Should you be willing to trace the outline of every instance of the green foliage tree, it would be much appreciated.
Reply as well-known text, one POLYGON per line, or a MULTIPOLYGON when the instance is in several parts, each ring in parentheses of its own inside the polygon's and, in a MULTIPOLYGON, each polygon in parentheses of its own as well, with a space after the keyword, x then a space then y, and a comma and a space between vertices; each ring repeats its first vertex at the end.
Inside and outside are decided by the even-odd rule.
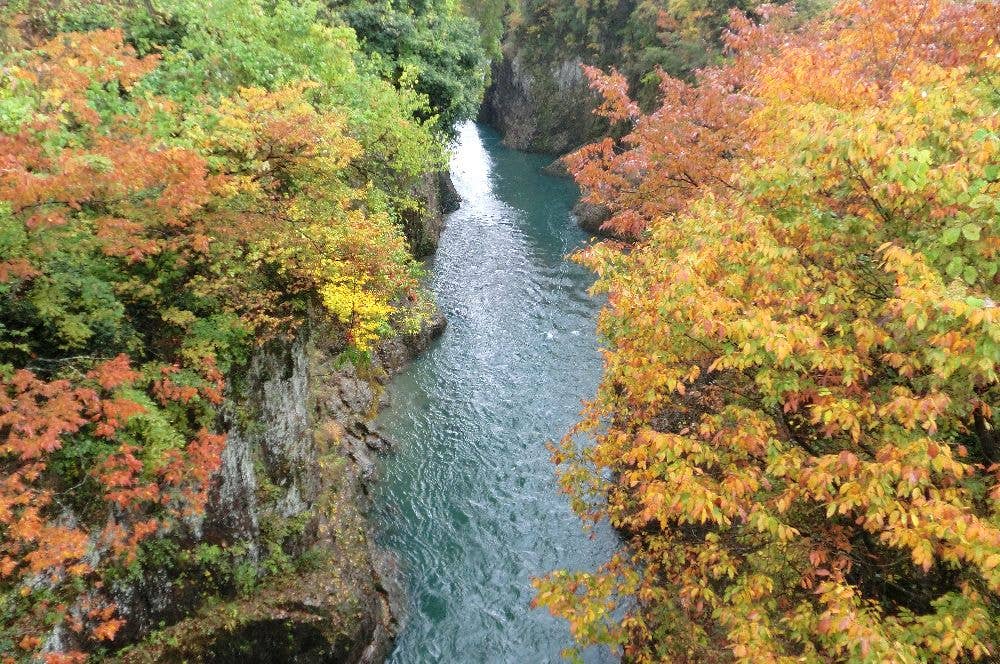
POLYGON ((476 21, 462 14, 451 0, 418 1, 390 0, 375 3, 362 0, 331 1, 331 8, 337 17, 355 30, 363 47, 368 53, 378 56, 387 77, 404 85, 412 84, 414 89, 426 96, 429 103, 429 110, 420 115, 426 119, 437 115, 439 127, 448 133, 459 121, 474 118, 481 100, 486 78, 487 61, 476 21))
POLYGON ((506 21, 512 6, 511 0, 484 0, 478 1, 464 0, 461 5, 464 14, 475 19, 479 24, 480 41, 487 58, 494 61, 501 57, 501 45, 506 27, 506 21))

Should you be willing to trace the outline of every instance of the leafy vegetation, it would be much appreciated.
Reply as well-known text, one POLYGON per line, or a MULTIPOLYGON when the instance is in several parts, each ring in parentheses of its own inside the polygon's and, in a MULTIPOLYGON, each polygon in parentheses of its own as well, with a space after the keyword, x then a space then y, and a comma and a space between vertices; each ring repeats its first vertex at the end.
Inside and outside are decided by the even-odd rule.
POLYGON ((438 116, 440 127, 450 130, 457 122, 475 117, 481 100, 486 77, 487 61, 477 22, 461 13, 452 0, 385 0, 381 2, 362 0, 332 0, 331 6, 342 20, 356 31, 364 49, 382 61, 387 76, 404 84, 412 83, 414 89, 427 97, 430 109, 420 117, 438 116))
POLYGON ((497 61, 501 56, 501 46, 506 26, 507 17, 512 7, 512 0, 468 0, 461 3, 461 9, 463 13, 476 20, 479 25, 480 40, 484 51, 488 59, 497 61))
MULTIPOLYGON (((147 3, 54 1, 40 5, 14 2, 3 9, 3 61, 0 65, 0 546, 0 649, 6 661, 30 661, 44 650, 47 662, 81 662, 84 651, 115 638, 124 621, 106 590, 111 579, 140 574, 143 563, 172 550, 169 540, 186 538, 201 511, 225 441, 217 414, 227 376, 245 361, 252 344, 292 332, 314 310, 338 323, 351 354, 361 357, 396 328, 418 325, 423 309, 416 266, 401 230, 401 214, 421 208, 410 192, 421 175, 442 168, 444 155, 431 105, 407 78, 384 80, 381 62, 361 50, 353 29, 330 21, 325 7, 313 2, 154 0, 147 3), (54 649, 44 641, 55 627, 72 636, 54 649)), ((209 547, 196 557, 199 565, 216 566, 217 552, 209 547)), ((241 585, 248 584, 253 571, 230 562, 241 585)), ((446 69, 453 52, 437 61, 446 69)))
POLYGON ((928 0, 843 0, 830 12, 797 29, 790 9, 766 8, 757 20, 735 13, 727 40, 733 59, 686 82, 664 75, 658 109, 645 116, 628 96, 624 75, 591 71, 607 116, 630 127, 625 139, 589 145, 569 160, 593 202, 612 208, 611 226, 641 238, 631 250, 599 244, 580 257, 599 274, 597 289, 609 295, 599 326, 607 343, 604 381, 579 428, 596 435, 596 447, 580 449, 569 438, 557 452, 563 483, 583 517, 609 520, 626 535, 628 547, 595 573, 558 572, 538 582, 537 602, 569 620, 578 641, 622 647, 628 661, 857 662, 969 661, 996 656, 1000 645, 1000 441, 998 423, 1000 188, 999 12, 996 3, 928 0))
POLYGON ((721 36, 727 21, 728 11, 733 8, 745 10, 761 3, 750 0, 588 0, 573 2, 558 0, 521 0, 510 17, 511 40, 522 46, 533 59, 550 62, 576 57, 593 66, 619 68, 635 89, 639 100, 644 104, 655 100, 658 80, 655 71, 661 69, 676 77, 688 78, 693 71, 718 60, 721 55, 721 36))

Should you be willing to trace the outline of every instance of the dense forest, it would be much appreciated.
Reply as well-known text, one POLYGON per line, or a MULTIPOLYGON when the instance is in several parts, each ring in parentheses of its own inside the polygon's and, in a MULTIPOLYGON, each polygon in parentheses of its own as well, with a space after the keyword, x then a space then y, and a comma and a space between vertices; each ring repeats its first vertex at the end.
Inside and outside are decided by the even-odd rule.
POLYGON ((998 223, 1000 212, 999 9, 995 3, 912 0, 843 1, 804 24, 789 6, 730 13, 723 61, 684 80, 661 73, 659 106, 646 113, 628 94, 627 76, 616 70, 588 72, 604 100, 600 112, 623 130, 620 141, 609 138, 570 155, 569 166, 592 202, 610 208, 609 226, 639 240, 634 246, 598 245, 578 257, 600 275, 596 289, 609 297, 599 325, 607 345, 603 384, 578 428, 597 437, 593 448, 567 439, 556 455, 565 487, 586 519, 608 519, 627 536, 628 547, 596 573, 557 573, 539 582, 538 602, 570 621, 580 642, 620 645, 629 661, 831 661, 956 662, 995 657, 1000 646, 1000 435, 996 432, 1000 350, 998 223))
MULTIPOLYGON (((3 467, 0 495, 0 649, 6 661, 29 661, 54 625, 68 625, 91 648, 113 640, 123 621, 103 588, 121 579, 138 578, 167 551, 164 542, 186 536, 204 503, 225 442, 218 415, 228 378, 254 344, 292 333, 317 306, 342 329, 346 355, 361 362, 381 336, 416 328, 429 313, 401 219, 425 204, 412 193, 417 178, 445 167, 444 142, 454 122, 473 115, 485 78, 485 61, 475 24, 446 5, 419 2, 419 13, 399 11, 395 24, 373 22, 363 6, 263 0, 100 2, 66 0, 46 3, 17 2, 4 6, 0 82, 0 449, 3 467), (390 27, 405 33, 405 42, 384 37, 390 27)), ((267 569, 235 566, 228 572, 246 589, 267 569)), ((47 652, 48 662, 79 661, 79 652, 47 652)))
POLYGON ((568 621, 579 650, 604 645, 628 662, 963 662, 1000 657, 1000 308, 1000 5, 991 0, 825 0, 772 5, 742 0, 381 0, 12 0, 0 7, 0 661, 67 664, 106 657, 137 639, 112 592, 164 569, 198 580, 201 594, 246 595, 301 564, 286 525, 264 558, 199 540, 201 523, 225 451, 234 395, 256 350, 322 319, 335 331, 338 366, 371 367, 385 339, 421 332, 436 313, 422 280, 428 244, 419 227, 433 205, 425 178, 444 172, 457 125, 475 118, 492 75, 514 52, 534 67, 583 62, 603 136, 563 158, 588 203, 607 212, 606 229, 619 239, 595 243, 574 256, 597 275, 604 376, 575 429, 553 449, 561 486, 586 524, 609 521, 623 544, 598 570, 556 570, 535 580, 537 605, 568 621))

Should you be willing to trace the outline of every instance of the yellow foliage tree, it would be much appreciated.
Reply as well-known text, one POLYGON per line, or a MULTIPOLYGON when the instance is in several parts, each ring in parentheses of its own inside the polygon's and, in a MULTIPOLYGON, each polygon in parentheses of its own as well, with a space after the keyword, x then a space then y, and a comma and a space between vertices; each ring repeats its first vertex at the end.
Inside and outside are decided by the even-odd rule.
MULTIPOLYGON (((1000 396, 1000 275, 1000 99, 995 85, 1000 68, 1000 11, 995 3, 953 3, 934 0, 846 1, 797 32, 780 29, 787 12, 774 10, 761 25, 734 15, 731 64, 701 75, 705 95, 667 80, 665 106, 677 108, 677 94, 695 95, 706 111, 700 120, 663 113, 641 118, 616 154, 591 148, 577 156, 576 168, 626 213, 628 196, 667 173, 682 180, 686 161, 699 146, 711 145, 719 176, 700 171, 677 192, 627 218, 629 229, 645 233, 633 249, 602 245, 582 257, 601 275, 596 289, 609 293, 600 326, 608 344, 603 385, 580 428, 596 433, 596 447, 579 449, 569 439, 556 456, 581 514, 608 519, 627 536, 629 547, 595 574, 558 573, 538 582, 538 601, 569 620, 581 642, 620 646, 629 661, 858 662, 968 661, 1000 653, 1000 441, 994 409, 1000 396), (721 87, 738 93, 741 113, 713 107, 721 87)), ((636 118, 619 94, 609 96, 610 113, 636 118)), ((597 84, 617 92, 621 88, 600 77, 597 84)))

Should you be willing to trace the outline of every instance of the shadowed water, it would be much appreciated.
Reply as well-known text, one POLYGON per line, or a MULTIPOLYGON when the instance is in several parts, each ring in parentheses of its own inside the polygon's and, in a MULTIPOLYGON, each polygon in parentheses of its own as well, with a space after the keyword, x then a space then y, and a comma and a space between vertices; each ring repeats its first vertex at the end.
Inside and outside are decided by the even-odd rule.
MULTIPOLYGON (((461 128, 452 160, 452 174, 464 204, 450 219, 431 270, 430 285, 450 324, 443 339, 392 382, 392 407, 382 418, 382 428, 397 444, 396 452, 385 459, 376 503, 381 545, 400 556, 411 604, 392 661, 397 664, 442 663, 523 663, 560 662, 559 651, 572 644, 566 624, 532 608, 530 578, 557 568, 593 569, 616 545, 613 533, 602 529, 590 540, 558 490, 545 441, 560 438, 573 424, 584 400, 595 392, 601 365, 593 332, 598 304, 585 293, 592 275, 564 257, 588 240, 569 215, 577 193, 574 184, 539 173, 549 159, 505 149, 491 130, 469 124, 461 128)), ((615 661, 608 652, 587 652, 588 662, 615 661)))

